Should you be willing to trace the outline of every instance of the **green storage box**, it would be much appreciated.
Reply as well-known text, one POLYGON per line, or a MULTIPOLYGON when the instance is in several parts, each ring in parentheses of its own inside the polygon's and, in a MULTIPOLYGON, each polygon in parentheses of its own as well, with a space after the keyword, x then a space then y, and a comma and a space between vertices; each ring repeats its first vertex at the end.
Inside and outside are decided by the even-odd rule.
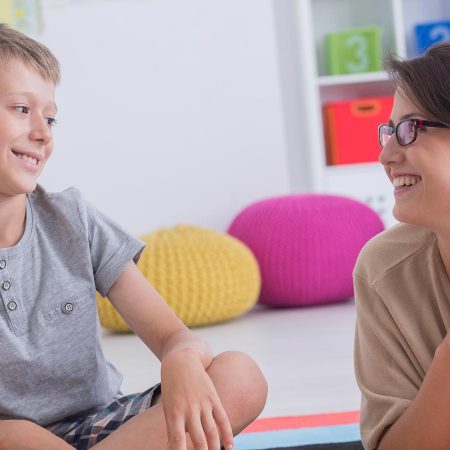
POLYGON ((332 75, 357 73, 377 71, 382 70, 382 46, 381 42, 382 34, 382 29, 377 26, 367 26, 365 27, 355 28, 337 31, 327 34, 325 42, 328 74, 332 75))

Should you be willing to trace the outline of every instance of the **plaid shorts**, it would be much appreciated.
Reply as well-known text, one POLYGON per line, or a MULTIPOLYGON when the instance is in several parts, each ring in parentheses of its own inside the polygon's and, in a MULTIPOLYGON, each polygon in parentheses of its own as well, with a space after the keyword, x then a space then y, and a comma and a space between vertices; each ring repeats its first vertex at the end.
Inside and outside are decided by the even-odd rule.
POLYGON ((87 450, 108 436, 128 420, 154 405, 155 399, 160 392, 160 383, 141 393, 126 395, 121 394, 117 395, 109 405, 103 409, 95 411, 94 413, 77 416, 72 416, 48 426, 45 428, 71 445, 78 450, 87 450))

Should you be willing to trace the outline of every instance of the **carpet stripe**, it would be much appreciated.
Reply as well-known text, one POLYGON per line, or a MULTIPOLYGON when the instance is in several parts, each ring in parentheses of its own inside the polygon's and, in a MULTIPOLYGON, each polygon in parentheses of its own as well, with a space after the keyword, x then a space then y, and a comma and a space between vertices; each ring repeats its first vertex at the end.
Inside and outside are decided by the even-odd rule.
POLYGON ((242 433, 251 433, 265 431, 271 431, 289 429, 306 428, 324 426, 359 423, 360 416, 359 411, 350 411, 352 412, 332 413, 301 416, 293 416, 269 418, 258 419, 247 427, 242 433))
POLYGON ((254 450, 302 445, 337 443, 356 441, 360 440, 359 424, 346 424, 344 425, 338 425, 308 428, 290 429, 240 434, 235 439, 235 443, 234 450, 254 450))

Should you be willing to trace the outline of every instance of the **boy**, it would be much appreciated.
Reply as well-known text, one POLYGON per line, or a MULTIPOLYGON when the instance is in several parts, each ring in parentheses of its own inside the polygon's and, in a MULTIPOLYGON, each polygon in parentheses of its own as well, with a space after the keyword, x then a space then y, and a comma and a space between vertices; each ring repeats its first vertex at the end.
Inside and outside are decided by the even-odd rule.
POLYGON ((5 449, 128 449, 170 449, 175 450, 232 448, 234 436, 258 416, 268 395, 266 382, 258 367, 247 355, 229 351, 213 358, 206 343, 191 333, 173 313, 136 267, 143 245, 86 202, 74 188, 60 193, 48 193, 36 182, 53 150, 52 131, 56 116, 55 89, 60 77, 58 62, 46 47, 4 25, 0 25, 0 359, 0 448, 5 449), (161 361, 161 383, 143 393, 125 396, 120 392, 121 376, 105 359, 100 346, 100 334, 95 297, 96 290, 107 296, 128 324, 161 361))

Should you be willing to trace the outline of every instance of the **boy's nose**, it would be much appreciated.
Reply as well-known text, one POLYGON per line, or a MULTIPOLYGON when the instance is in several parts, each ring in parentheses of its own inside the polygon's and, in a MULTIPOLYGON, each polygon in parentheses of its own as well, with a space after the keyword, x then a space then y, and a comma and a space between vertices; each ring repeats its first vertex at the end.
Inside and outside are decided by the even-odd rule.
POLYGON ((52 131, 47 122, 45 118, 38 118, 33 121, 32 126, 29 134, 30 140, 35 141, 39 141, 45 144, 49 143, 52 139, 52 131))

